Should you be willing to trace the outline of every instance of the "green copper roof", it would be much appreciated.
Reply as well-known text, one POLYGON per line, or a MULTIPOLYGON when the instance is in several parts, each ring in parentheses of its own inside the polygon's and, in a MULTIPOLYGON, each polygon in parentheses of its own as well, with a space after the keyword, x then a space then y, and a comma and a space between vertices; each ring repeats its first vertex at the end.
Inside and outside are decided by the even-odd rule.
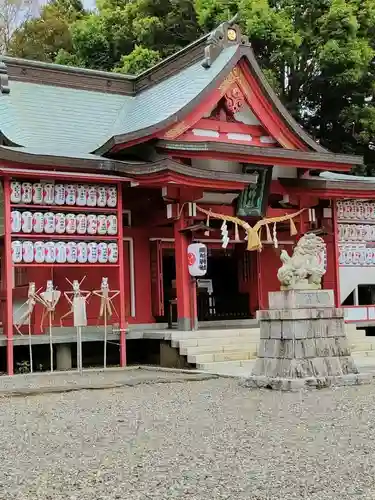
POLYGON ((231 61, 239 46, 225 48, 209 69, 202 68, 201 62, 196 63, 133 97, 121 95, 16 81, 10 81, 10 94, 0 96, 0 129, 2 134, 15 145, 22 146, 29 151, 35 151, 62 156, 81 156, 94 152, 115 136, 124 135, 152 127, 166 120, 184 108, 204 91, 231 61))

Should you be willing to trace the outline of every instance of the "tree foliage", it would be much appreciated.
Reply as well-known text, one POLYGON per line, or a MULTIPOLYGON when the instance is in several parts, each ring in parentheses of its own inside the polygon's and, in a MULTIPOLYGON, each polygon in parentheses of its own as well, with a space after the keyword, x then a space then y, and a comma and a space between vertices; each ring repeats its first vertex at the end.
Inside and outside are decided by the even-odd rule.
POLYGON ((286 106, 299 122, 325 146, 336 152, 359 153, 365 156, 367 174, 375 174, 375 146, 374 142, 375 122, 374 102, 375 0, 98 0, 95 12, 85 12, 79 0, 54 0, 42 8, 38 17, 25 20, 13 34, 7 47, 9 53, 18 56, 73 65, 134 74, 144 70, 191 42, 238 12, 243 32, 248 35, 259 61, 269 80, 286 106))

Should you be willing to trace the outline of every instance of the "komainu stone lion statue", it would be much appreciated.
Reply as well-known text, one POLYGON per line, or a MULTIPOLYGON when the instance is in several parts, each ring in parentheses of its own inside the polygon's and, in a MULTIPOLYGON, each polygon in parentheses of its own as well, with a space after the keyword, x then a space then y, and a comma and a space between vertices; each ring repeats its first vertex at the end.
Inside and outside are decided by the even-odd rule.
POLYGON ((296 289, 320 289, 322 276, 325 274, 324 257, 326 246, 324 240, 313 233, 307 233, 300 239, 294 249, 292 257, 283 249, 280 256, 283 266, 279 268, 277 276, 281 284, 281 290, 296 289))

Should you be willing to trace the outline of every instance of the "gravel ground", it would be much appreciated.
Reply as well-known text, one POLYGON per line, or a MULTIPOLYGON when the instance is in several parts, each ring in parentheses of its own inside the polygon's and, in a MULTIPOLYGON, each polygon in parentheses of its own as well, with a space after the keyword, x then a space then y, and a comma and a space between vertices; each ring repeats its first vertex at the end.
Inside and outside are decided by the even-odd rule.
POLYGON ((282 393, 247 390, 231 379, 216 379, 207 381, 136 386, 98 391, 87 391, 0 399, 0 415, 2 426, 0 437, 0 498, 5 500, 109 500, 116 499, 139 500, 182 499, 200 500, 311 499, 318 500, 375 499, 375 389, 373 385, 298 393, 282 393))

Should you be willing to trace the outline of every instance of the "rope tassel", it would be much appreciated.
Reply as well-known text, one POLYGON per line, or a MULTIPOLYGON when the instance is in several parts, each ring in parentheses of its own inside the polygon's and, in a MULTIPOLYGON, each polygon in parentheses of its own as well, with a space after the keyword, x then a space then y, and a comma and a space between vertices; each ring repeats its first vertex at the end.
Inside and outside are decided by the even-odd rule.
POLYGON ((273 236, 274 248, 278 249, 278 244, 276 228, 276 223, 274 223, 273 228, 273 236))

